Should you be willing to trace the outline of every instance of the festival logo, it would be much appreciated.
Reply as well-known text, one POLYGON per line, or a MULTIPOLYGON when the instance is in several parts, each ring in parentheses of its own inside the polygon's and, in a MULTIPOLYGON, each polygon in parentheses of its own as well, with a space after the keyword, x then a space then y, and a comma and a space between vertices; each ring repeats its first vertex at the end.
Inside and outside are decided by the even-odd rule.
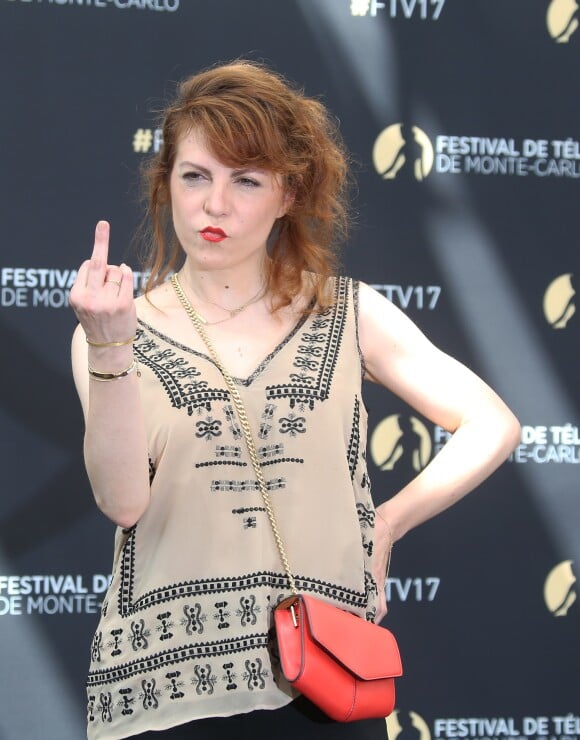
POLYGON ((436 285, 408 285, 384 284, 370 284, 371 287, 383 295, 391 302, 395 304, 404 310, 410 309, 423 310, 434 310, 436 307, 442 292, 442 286, 436 285))
POLYGON ((396 709, 390 716, 386 718, 387 730, 389 740, 431 740, 431 733, 427 724, 423 718, 416 712, 396 709))
POLYGON ((135 153, 142 154, 157 153, 160 151, 163 144, 163 134, 161 128, 152 129, 150 128, 143 128, 139 127, 134 133, 132 139, 132 148, 135 153))
POLYGON ((448 740, 452 738, 460 738, 464 740, 505 740, 510 737, 524 740, 576 740, 580 732, 580 718, 574 713, 546 716, 510 716, 437 718, 433 720, 431 728, 417 712, 397 709, 386 720, 387 729, 389 740, 448 740))
POLYGON ((398 123, 389 126, 380 133, 375 142, 372 154, 373 162, 376 170, 383 179, 390 180, 400 177, 409 176, 420 182, 425 179, 433 167, 434 157, 433 147, 427 135, 417 126, 412 126, 402 123, 398 123))
POLYGON ((556 617, 566 616, 570 608, 575 602, 577 598, 577 580, 572 569, 572 561, 568 560, 560 563, 551 570, 546 579, 544 586, 544 599, 547 609, 556 617))
POLYGON ((557 329, 564 329, 576 311, 574 297, 576 293, 572 283, 573 274, 568 273, 559 276, 552 281, 545 292, 543 302, 543 307, 545 318, 552 328, 557 329))
MULTIPOLYGON (((55 309, 68 308, 70 291, 77 277, 77 269, 71 269, 28 267, 6 267, 0 268, 0 306, 8 308, 41 308, 55 309)), ((134 294, 140 294, 148 278, 149 273, 133 270, 134 294)))
POLYGON ((506 738, 538 740, 575 740, 580 732, 580 718, 571 712, 566 714, 547 716, 528 716, 518 717, 512 716, 444 718, 435 719, 433 723, 433 735, 435 739, 448 740, 452 738, 461 738, 465 740, 506 740, 506 738))
POLYGON ((77 574, 68 574, 42 575, 0 575, 0 616, 44 615, 97 614, 101 610, 103 595, 107 591, 111 576, 96 573, 90 577, 77 574))
POLYGON ((507 460, 517 464, 535 463, 540 464, 580 464, 580 432, 579 427, 570 423, 563 424, 541 425, 522 425, 521 434, 521 442, 507 460))
POLYGON ((375 169, 383 180, 399 180, 406 176, 417 181, 423 181, 431 172, 447 175, 465 174, 483 176, 495 176, 580 178, 580 142, 572 137, 557 139, 474 136, 462 134, 438 134, 430 137, 418 126, 405 123, 397 123, 388 126, 379 133, 373 146, 372 158, 375 169))
POLYGON ((441 584, 441 578, 436 576, 410 577, 393 577, 389 576, 386 580, 385 585, 385 593, 387 604, 397 601, 403 603, 429 603, 435 600, 441 584))
POLYGON ((552 38, 558 43, 568 43, 579 26, 580 7, 577 0, 551 0, 546 13, 546 20, 548 31, 552 38))
MULTIPOLYGON (((159 12, 175 12, 179 10, 180 0, 35 0, 39 3, 43 3, 50 6, 54 5, 59 8, 63 6, 74 6, 74 10, 78 6, 97 9, 114 8, 120 10, 126 10, 130 9, 154 11, 159 12)), ((33 0, 7 0, 11 2, 29 3, 33 0)))
POLYGON ((433 447, 428 430, 420 420, 413 416, 408 416, 404 414, 396 414, 385 418, 376 427, 371 437, 370 446, 371 455, 376 466, 382 471, 394 471, 405 474, 414 475, 425 467, 431 458, 433 447))
POLYGON ((350 0, 350 11, 352 16, 362 17, 367 16, 376 17, 380 11, 388 14, 391 18, 395 19, 399 17, 407 19, 416 18, 423 20, 438 20, 444 7, 446 0, 388 0, 384 2, 380 0, 350 0))

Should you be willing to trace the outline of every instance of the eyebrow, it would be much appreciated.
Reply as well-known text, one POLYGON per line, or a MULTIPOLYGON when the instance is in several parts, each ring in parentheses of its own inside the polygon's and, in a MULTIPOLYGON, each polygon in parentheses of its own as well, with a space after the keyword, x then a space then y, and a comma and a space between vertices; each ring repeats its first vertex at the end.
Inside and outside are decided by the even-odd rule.
MULTIPOLYGON (((179 162, 178 166, 183 169, 188 167, 196 169, 207 175, 211 174, 211 171, 207 168, 199 164, 189 161, 183 161, 179 162)), ((231 173, 235 176, 243 175, 249 173, 256 173, 258 174, 263 171, 258 168, 245 167, 247 168, 241 168, 233 169, 231 173)))

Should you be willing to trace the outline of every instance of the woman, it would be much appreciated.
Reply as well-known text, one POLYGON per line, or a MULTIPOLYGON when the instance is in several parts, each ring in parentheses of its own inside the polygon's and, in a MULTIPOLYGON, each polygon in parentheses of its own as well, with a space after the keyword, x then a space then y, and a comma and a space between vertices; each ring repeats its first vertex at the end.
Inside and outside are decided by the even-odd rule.
POLYGON ((301 589, 371 620, 380 621, 386 612, 384 582, 391 546, 413 528, 444 510, 484 480, 511 452, 520 436, 517 420, 492 390, 466 368, 433 346, 410 320, 370 287, 336 275, 336 244, 346 225, 346 156, 337 131, 325 108, 261 65, 239 62, 206 70, 184 82, 163 120, 164 146, 147 173, 153 238, 148 263, 151 276, 144 295, 134 300, 131 269, 108 263, 109 224, 98 222, 92 257, 81 266, 70 300, 79 320, 72 347, 74 376, 86 418, 85 462, 97 504, 118 526, 112 579, 93 644, 88 689, 89 738, 212 737, 221 730, 258 738, 274 730, 280 737, 384 738, 383 719, 343 724, 328 721, 291 688, 281 674, 271 636, 271 610, 289 591, 231 396, 189 314, 196 314, 240 391, 293 572, 301 589), (385 386, 434 423, 454 433, 447 445, 415 479, 374 511, 365 463, 366 414, 360 391, 363 376, 385 386))

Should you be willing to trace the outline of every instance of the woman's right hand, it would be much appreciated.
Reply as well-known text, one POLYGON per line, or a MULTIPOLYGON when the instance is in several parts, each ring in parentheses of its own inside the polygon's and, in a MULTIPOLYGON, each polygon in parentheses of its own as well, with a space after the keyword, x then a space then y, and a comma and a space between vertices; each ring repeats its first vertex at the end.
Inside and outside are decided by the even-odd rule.
POLYGON ((85 417, 84 458, 89 479, 98 506, 112 521, 124 528, 133 526, 147 509, 150 499, 148 448, 146 428, 132 346, 137 327, 137 319, 133 291, 133 276, 129 266, 108 264, 109 224, 100 220, 96 228, 92 257, 81 265, 70 295, 70 302, 80 322, 73 335, 71 349, 73 375, 85 417), (101 383, 94 372, 114 375, 101 383))
POLYGON ((109 222, 99 221, 96 226, 94 246, 91 258, 83 263, 78 271, 77 278, 70 292, 70 303, 89 341, 97 343, 124 341, 135 335, 137 323, 136 311, 133 296, 133 272, 126 264, 116 265, 108 264, 109 239, 110 229, 109 222))

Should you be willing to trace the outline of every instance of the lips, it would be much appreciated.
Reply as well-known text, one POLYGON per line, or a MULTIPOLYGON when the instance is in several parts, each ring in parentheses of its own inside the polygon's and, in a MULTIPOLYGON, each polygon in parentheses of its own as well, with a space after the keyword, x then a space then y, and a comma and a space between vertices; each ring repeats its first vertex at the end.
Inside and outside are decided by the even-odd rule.
POLYGON ((208 241, 213 242, 219 242, 228 237, 227 235, 221 228, 207 227, 200 231, 202 238, 208 241))

